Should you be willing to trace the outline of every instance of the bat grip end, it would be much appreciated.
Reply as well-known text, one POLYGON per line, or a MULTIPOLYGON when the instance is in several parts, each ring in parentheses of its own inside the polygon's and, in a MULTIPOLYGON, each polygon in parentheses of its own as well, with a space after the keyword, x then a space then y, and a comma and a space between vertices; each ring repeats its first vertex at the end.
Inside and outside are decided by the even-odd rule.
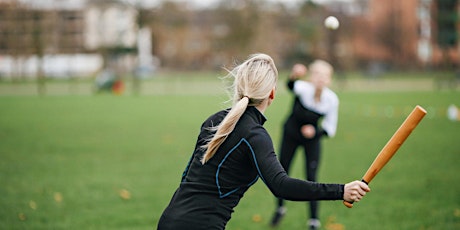
POLYGON ((349 202, 344 200, 343 203, 347 208, 352 208, 353 206, 353 202, 349 202))

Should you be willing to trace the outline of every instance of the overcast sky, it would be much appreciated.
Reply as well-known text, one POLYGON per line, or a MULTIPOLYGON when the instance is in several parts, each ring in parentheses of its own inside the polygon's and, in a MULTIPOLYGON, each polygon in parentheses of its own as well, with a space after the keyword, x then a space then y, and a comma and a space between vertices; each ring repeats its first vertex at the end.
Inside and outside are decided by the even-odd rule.
MULTIPOLYGON (((90 0, 18 0, 28 4, 35 7, 46 8, 53 6, 58 6, 61 8, 78 8, 82 7, 85 2, 92 1, 90 0)), ((220 0, 173 0, 171 1, 192 3, 194 5, 198 7, 202 7, 211 6, 220 0)), ((120 0, 129 3, 134 4, 136 3, 146 7, 152 7, 156 6, 164 0, 120 0)), ((288 6, 295 6, 305 0, 264 0, 270 2, 280 2, 285 4, 288 6)), ((313 0, 314 2, 319 3, 330 1, 331 0, 313 0)), ((341 1, 354 1, 352 0, 338 0, 341 1)))
MULTIPOLYGON (((194 5, 201 6, 206 6, 215 4, 215 3, 221 1, 219 0, 174 0, 172 1, 181 2, 193 2, 194 5)), ((299 4, 300 3, 306 1, 304 0, 266 0, 264 1, 271 2, 280 2, 290 6, 299 4)), ((121 1, 130 2, 141 2, 144 4, 159 4, 157 3, 164 1, 162 0, 123 0, 121 1)), ((332 0, 312 0, 317 3, 321 3, 326 2, 332 0)), ((338 0, 341 1, 353 1, 351 0, 338 0)))
MULTIPOLYGON (((185 2, 189 3, 193 2, 192 4, 198 7, 205 7, 214 5, 218 2, 220 2, 220 0, 174 0, 172 1, 181 2, 185 2)), ((267 0, 265 1, 272 2, 280 2, 284 3, 288 5, 295 5, 304 0, 267 0)), ((160 2, 162 2, 162 0, 124 0, 122 1, 131 2, 141 2, 149 4, 157 4, 160 2)))

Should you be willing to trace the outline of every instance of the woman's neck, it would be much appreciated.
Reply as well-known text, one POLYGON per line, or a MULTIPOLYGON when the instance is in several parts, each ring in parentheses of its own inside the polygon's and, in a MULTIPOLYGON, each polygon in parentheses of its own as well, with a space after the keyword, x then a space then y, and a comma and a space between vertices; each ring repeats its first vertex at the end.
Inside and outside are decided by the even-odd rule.
POLYGON ((263 115, 265 111, 268 108, 269 104, 269 99, 264 100, 261 104, 260 104, 254 107, 256 107, 263 115))
POLYGON ((314 98, 315 102, 320 102, 321 100, 322 89, 320 88, 316 88, 315 91, 314 98))

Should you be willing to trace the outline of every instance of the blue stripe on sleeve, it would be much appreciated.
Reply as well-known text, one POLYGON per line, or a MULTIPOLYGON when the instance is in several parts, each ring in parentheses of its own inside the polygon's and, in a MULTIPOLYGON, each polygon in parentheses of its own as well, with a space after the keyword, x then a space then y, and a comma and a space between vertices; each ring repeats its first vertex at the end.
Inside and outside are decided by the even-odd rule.
MULTIPOLYGON (((216 173, 216 183, 218 190, 220 199, 221 198, 223 198, 232 194, 240 189, 240 187, 238 187, 224 194, 222 193, 221 188, 219 182, 219 174, 221 167, 226 160, 230 155, 232 153, 233 153, 236 148, 240 146, 243 142, 247 144, 250 150, 252 155, 254 156, 254 153, 252 148, 248 141, 244 138, 242 138, 225 156, 219 165, 216 173)), ((251 186, 253 184, 257 181, 258 177, 257 175, 256 178, 247 185, 247 187, 251 186)), ((256 163, 257 170, 260 175, 260 171, 257 165, 256 163)))

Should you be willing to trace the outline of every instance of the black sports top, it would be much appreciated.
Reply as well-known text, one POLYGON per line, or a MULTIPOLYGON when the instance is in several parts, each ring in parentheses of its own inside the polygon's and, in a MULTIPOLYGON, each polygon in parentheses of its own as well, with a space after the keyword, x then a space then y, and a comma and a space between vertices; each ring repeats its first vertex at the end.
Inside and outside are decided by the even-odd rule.
POLYGON ((336 133, 338 118, 339 100, 336 94, 328 88, 324 88, 321 94, 321 99, 319 102, 315 100, 315 86, 309 82, 300 80, 288 80, 288 89, 294 93, 296 97, 294 102, 294 106, 292 111, 291 118, 298 125, 294 126, 297 130, 288 131, 292 134, 296 132, 300 134, 298 127, 305 124, 311 124, 320 129, 329 137, 334 137, 336 133), (318 121, 320 117, 324 117, 319 127, 318 121))
POLYGON ((254 107, 249 106, 238 122, 234 130, 209 161, 203 165, 200 161, 204 153, 203 146, 212 134, 209 128, 218 125, 229 111, 223 110, 211 116, 202 124, 200 133, 192 156, 182 176, 182 181, 160 219, 158 226, 158 230, 177 229, 223 229, 230 218, 234 208, 248 188, 261 178, 273 194, 280 198, 296 201, 323 200, 339 200, 343 199, 344 184, 323 184, 296 179, 289 177, 279 162, 275 154, 271 138, 263 126, 266 119, 260 111, 254 107))

